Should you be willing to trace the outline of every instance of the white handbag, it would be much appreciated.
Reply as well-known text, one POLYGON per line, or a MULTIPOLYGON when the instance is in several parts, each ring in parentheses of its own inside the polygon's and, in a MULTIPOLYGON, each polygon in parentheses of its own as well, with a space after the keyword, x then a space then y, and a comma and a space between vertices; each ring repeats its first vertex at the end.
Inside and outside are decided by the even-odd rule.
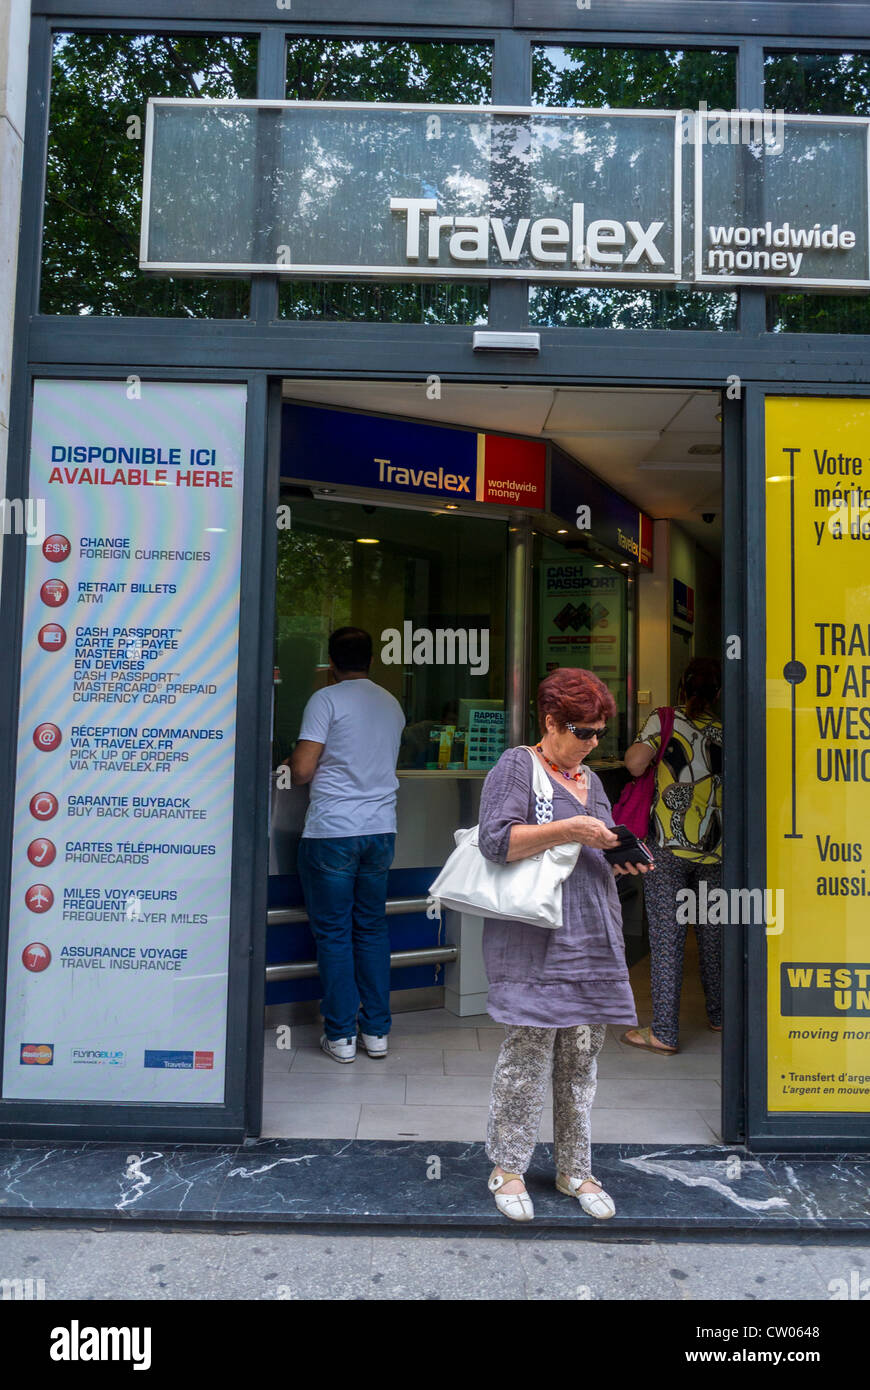
MULTIPOLYGON (((428 916, 439 916, 443 907, 483 917, 522 922, 546 928, 559 928, 562 924, 562 901, 563 883, 576 866, 581 847, 579 843, 562 843, 532 856, 504 864, 493 863, 483 855, 478 844, 478 827, 456 830, 454 837, 457 846, 430 888, 428 916)), ((552 820, 553 786, 533 750, 526 748, 532 759, 536 822, 541 825, 552 820)))

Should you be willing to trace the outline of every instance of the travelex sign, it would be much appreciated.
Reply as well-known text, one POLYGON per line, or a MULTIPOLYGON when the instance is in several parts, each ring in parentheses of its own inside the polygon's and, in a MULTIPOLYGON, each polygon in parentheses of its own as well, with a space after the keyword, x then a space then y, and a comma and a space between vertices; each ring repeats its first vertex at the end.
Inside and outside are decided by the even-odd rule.
POLYGON ((447 256, 456 263, 488 263, 492 255, 506 265, 519 263, 528 244, 528 254, 537 264, 573 265, 580 268, 596 265, 626 268, 646 262, 649 267, 665 267, 665 260, 655 242, 666 223, 654 220, 646 226, 631 218, 624 223, 612 218, 597 218, 586 225, 586 211, 584 202, 572 202, 569 217, 519 218, 511 229, 501 217, 472 217, 440 216, 438 198, 411 199, 391 197, 390 210, 406 219, 405 258, 410 264, 423 258, 436 263, 441 259, 441 237, 448 235, 447 256))
POLYGON ((448 502, 484 502, 539 510, 544 508, 546 497, 546 445, 541 441, 486 434, 384 417, 284 403, 282 419, 282 475, 314 482, 345 484, 417 496, 431 495, 448 502))
POLYGON ((870 119, 776 114, 773 124, 759 113, 651 111, 152 99, 148 105, 140 262, 143 269, 163 274, 256 272, 351 279, 509 278, 607 284, 788 284, 792 286, 870 288, 870 227, 868 223, 868 150, 870 119))
POLYGON ((421 498, 428 496, 461 505, 465 500, 532 510, 549 510, 572 527, 625 559, 652 569, 653 520, 556 446, 539 440, 480 433, 453 427, 287 402, 283 403, 281 475, 304 483, 339 484, 421 498))

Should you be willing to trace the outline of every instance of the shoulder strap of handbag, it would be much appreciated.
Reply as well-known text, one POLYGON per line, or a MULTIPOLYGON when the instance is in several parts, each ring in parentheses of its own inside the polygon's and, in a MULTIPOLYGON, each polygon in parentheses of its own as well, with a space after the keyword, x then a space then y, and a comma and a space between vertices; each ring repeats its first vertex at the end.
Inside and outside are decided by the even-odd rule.
POLYGON ((532 787, 535 804, 535 819, 538 824, 549 823, 553 817, 553 785, 551 779, 544 770, 534 749, 526 745, 526 749, 529 753, 532 760, 533 768, 532 787))
POLYGON ((654 769, 661 760, 672 735, 674 724, 674 707, 660 707, 656 710, 660 720, 660 744, 651 765, 654 769))
POLYGON ((535 751, 531 746, 525 746, 531 758, 533 767, 533 775, 532 784, 535 797, 553 801, 553 785, 550 778, 545 772, 535 751))

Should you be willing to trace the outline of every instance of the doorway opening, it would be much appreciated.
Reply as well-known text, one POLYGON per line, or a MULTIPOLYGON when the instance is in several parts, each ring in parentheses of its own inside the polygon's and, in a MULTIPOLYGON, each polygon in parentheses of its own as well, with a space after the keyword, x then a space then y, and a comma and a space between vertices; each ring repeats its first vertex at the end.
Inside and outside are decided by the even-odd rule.
MULTIPOLYGON (((427 889, 453 848, 453 831, 476 823, 483 780, 506 746, 537 739, 534 700, 538 682, 556 665, 594 669, 614 695, 618 711, 591 762, 613 804, 629 777, 622 755, 657 708, 676 703, 681 674, 692 656, 722 657, 722 409, 719 394, 708 390, 452 384, 434 401, 418 383, 285 381, 280 497, 288 523, 279 529, 275 657, 263 1136, 480 1141, 485 1131, 489 1084, 503 1028, 487 1015, 479 918, 426 917, 427 889), (398 757, 397 837, 387 896, 393 1022, 387 1059, 370 1059, 360 1047, 354 1066, 339 1065, 320 1050, 320 977, 296 864, 309 788, 288 786, 280 768, 295 746, 306 701, 328 680, 328 633, 343 625, 363 626, 375 639, 371 679, 394 694, 407 718, 398 757), (518 442, 491 455, 511 459, 496 487, 485 472, 490 439, 518 442), (466 464, 478 486, 460 487, 466 464), (590 498, 589 518, 572 504, 590 498), (402 470, 411 448, 417 466, 402 470)), ((620 1043, 621 1028, 610 1028, 599 1062, 592 1142, 713 1143, 721 1141, 721 1040, 707 1023, 694 930, 687 932, 677 1056, 656 1056, 620 1043)), ((651 1019, 649 933, 640 880, 619 880, 626 956, 641 1025, 651 1019)), ((540 1140, 552 1138, 546 1115, 540 1140)))

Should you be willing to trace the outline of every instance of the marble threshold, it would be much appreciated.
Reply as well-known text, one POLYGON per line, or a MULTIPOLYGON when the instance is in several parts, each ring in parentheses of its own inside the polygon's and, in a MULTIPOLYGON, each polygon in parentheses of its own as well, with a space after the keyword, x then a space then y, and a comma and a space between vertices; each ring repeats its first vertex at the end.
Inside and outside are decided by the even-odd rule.
POLYGON ((601 1144, 593 1146, 593 1171, 615 1200, 616 1216, 602 1223, 584 1214, 576 1201, 555 1191, 552 1145, 539 1144, 526 1181, 537 1211, 534 1222, 522 1226, 499 1215, 485 1185, 490 1166, 480 1142, 441 1141, 260 1139, 238 1144, 155 1144, 14 1140, 0 1141, 0 1220, 105 1220, 250 1225, 272 1223, 335 1227, 371 1226, 540 1232, 549 1229, 606 1239, 622 1232, 771 1234, 798 1231, 845 1233, 870 1230, 870 1155, 750 1154, 738 1147, 718 1145, 601 1144))

